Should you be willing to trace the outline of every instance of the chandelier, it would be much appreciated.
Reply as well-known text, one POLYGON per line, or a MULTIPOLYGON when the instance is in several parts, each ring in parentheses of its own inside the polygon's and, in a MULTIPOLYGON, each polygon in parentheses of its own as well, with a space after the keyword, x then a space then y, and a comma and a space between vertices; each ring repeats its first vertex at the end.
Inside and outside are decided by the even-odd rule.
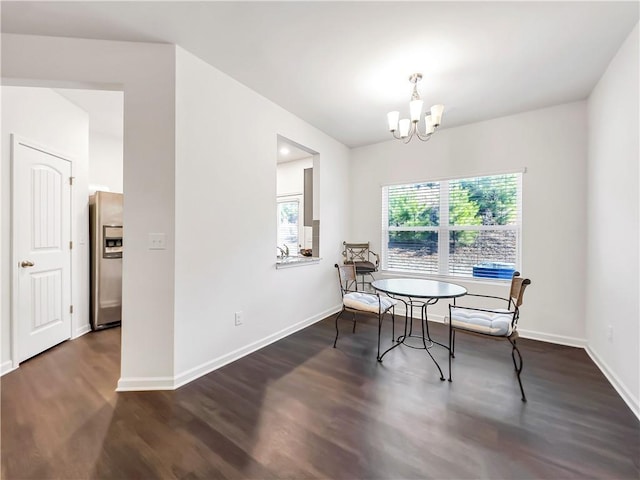
POLYGON ((417 84, 422 78, 422 73, 414 73, 409 77, 409 81, 413 84, 413 90, 410 102, 410 119, 407 118, 399 119, 400 111, 392 111, 387 114, 388 127, 394 138, 403 140, 407 144, 412 138, 416 137, 422 141, 428 141, 440 125, 444 109, 444 105, 433 105, 429 112, 425 112, 425 124, 424 133, 419 132, 419 124, 422 113, 423 102, 417 90, 417 84))

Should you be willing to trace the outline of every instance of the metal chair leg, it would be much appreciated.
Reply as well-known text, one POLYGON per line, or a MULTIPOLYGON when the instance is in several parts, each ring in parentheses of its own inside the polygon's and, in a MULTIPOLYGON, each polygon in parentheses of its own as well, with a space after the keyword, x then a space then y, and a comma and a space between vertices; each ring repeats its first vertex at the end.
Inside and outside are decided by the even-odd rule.
POLYGON ((451 355, 454 359, 455 357, 455 329, 453 329, 452 334, 452 344, 451 355))
POLYGON ((376 358, 379 362, 380 360, 380 342, 382 325, 382 321, 384 314, 379 314, 378 323, 379 323, 378 328, 378 333, 377 350, 377 354, 376 358))
POLYGON ((392 307, 391 311, 392 321, 392 336, 391 338, 393 344, 395 340, 395 307, 392 307))
POLYGON ((523 368, 523 360, 520 352, 516 345, 516 341, 511 339, 510 337, 507 337, 512 346, 512 351, 511 353, 514 366, 516 372, 519 385, 521 392, 523 402, 527 401, 523 388, 521 380, 521 372, 523 368), (519 364, 516 360, 515 353, 517 353, 519 364))
POLYGON ((451 324, 451 320, 449 323, 449 353, 448 357, 449 367, 449 374, 448 381, 451 382, 452 380, 452 375, 451 377, 452 369, 452 365, 453 349, 452 351, 453 346, 452 339, 453 339, 454 331, 451 324))
POLYGON ((355 313, 352 312, 353 320, 353 326, 352 333, 355 333, 356 329, 356 317, 355 313))
POLYGON ((334 340, 333 348, 336 348, 337 340, 339 335, 338 322, 339 318, 341 317, 344 312, 344 308, 336 317, 335 321, 336 335, 335 339, 334 340))

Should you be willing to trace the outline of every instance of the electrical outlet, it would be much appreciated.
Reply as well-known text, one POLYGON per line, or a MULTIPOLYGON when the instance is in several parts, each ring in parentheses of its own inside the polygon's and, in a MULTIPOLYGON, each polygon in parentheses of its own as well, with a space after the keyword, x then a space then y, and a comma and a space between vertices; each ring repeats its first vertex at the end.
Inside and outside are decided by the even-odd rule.
POLYGON ((609 341, 613 341, 613 330, 614 330, 612 325, 608 325, 607 330, 607 338, 609 341))
POLYGON ((162 233, 148 233, 148 248, 151 250, 162 250, 166 249, 166 234, 162 233))
POLYGON ((235 317, 234 324, 235 326, 239 326, 243 325, 243 312, 241 311, 237 311, 239 312, 235 312, 235 317))

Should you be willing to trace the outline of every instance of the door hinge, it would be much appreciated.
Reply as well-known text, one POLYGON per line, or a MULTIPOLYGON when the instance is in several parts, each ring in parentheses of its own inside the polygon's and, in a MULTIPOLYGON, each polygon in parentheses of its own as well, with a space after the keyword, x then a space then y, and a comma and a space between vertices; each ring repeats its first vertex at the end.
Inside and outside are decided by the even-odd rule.
POLYGON ((72 185, 73 185, 73 181, 75 177, 71 176, 70 178, 69 176, 69 184, 72 185))
POLYGON ((72 249, 73 247, 73 243, 71 240, 69 243, 69 249, 72 249))
POLYGON ((73 305, 70 305, 70 314, 73 314, 74 309, 73 305))

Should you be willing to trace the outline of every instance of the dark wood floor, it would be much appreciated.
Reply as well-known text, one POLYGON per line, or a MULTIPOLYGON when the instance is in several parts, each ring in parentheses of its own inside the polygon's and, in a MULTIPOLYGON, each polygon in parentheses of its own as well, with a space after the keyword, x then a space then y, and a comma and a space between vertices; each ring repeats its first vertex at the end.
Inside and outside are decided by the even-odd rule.
MULTIPOLYGON (((492 479, 561 478, 639 479, 640 425, 634 416, 583 350, 524 340, 520 341, 525 363, 523 378, 529 401, 522 404, 510 357, 509 343, 465 335, 458 335, 453 383, 442 382, 424 351, 401 347, 388 354, 382 365, 375 361, 376 329, 370 319, 359 323, 357 334, 351 334, 346 321, 337 349, 333 349, 333 318, 329 318, 172 392, 114 393, 119 373, 120 329, 91 333, 37 356, 1 379, 1 455, 3 479, 166 478, 302 479, 309 478, 356 479, 488 478, 492 479)), ((444 326, 433 324, 434 337, 445 338, 444 326)), ((446 351, 434 349, 434 356, 444 364, 446 351)))

